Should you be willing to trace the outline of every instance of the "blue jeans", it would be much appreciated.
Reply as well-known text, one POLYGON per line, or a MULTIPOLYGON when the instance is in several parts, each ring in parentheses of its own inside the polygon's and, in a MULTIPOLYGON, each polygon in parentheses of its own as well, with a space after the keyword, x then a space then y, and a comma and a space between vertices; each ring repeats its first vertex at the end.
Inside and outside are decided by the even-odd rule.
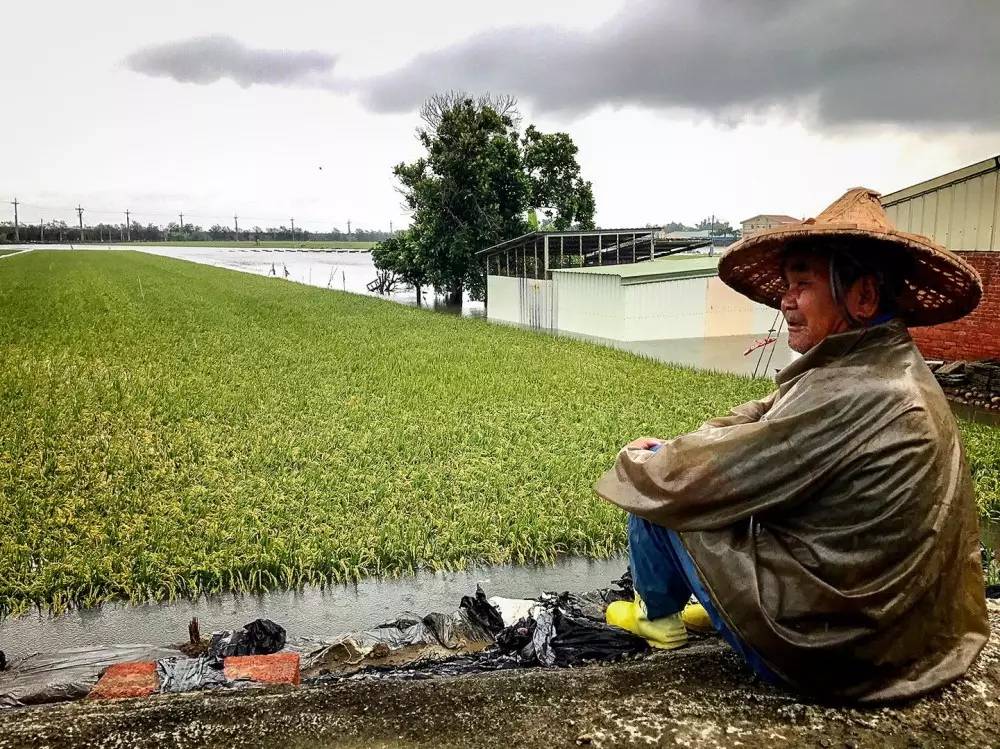
POLYGON ((629 553, 634 586, 645 603, 648 617, 653 619, 681 612, 692 594, 705 609, 714 627, 722 637, 748 664, 761 679, 772 684, 781 684, 782 680, 767 667, 756 652, 741 640, 722 619, 701 582, 691 557, 676 532, 654 524, 641 517, 629 514, 628 525, 629 553))

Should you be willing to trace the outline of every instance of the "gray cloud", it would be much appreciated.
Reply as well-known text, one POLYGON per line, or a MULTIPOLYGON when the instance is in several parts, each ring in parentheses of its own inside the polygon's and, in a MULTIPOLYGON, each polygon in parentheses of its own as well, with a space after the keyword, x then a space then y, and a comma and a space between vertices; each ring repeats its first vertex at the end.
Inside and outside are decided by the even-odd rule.
POLYGON ((223 35, 212 35, 146 47, 126 57, 125 64, 129 69, 146 75, 171 78, 179 82, 205 85, 227 78, 244 87, 259 84, 286 86, 298 85, 338 88, 331 75, 336 60, 335 56, 322 52, 261 49, 253 49, 230 37, 223 35))
POLYGON ((678 108, 703 112, 725 119, 775 109, 804 112, 825 124, 890 123, 912 126, 955 124, 997 126, 1000 122, 1000 98, 993 89, 1000 76, 1000 7, 985 0, 751 0, 630 0, 620 13, 592 31, 579 32, 543 27, 505 28, 477 35, 453 46, 420 55, 401 68, 361 84, 360 91, 367 104, 376 111, 411 110, 430 94, 450 88, 513 94, 529 102, 536 111, 585 112, 604 105, 635 105, 648 108, 678 108))

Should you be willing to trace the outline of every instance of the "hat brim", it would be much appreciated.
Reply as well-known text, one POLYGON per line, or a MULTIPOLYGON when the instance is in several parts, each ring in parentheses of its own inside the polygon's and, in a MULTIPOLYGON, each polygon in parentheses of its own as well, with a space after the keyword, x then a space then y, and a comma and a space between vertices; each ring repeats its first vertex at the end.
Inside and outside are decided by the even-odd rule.
POLYGON ((733 289, 755 301, 773 308, 779 308, 785 284, 782 268, 784 256, 790 245, 808 247, 808 239, 850 239, 876 253, 905 252, 910 259, 902 270, 902 290, 897 300, 899 316, 910 326, 934 325, 955 320, 973 311, 982 297, 982 281, 977 271, 959 256, 919 235, 898 231, 875 231, 852 224, 816 224, 800 223, 767 230, 740 240, 732 245, 721 258, 718 267, 719 277, 733 289))

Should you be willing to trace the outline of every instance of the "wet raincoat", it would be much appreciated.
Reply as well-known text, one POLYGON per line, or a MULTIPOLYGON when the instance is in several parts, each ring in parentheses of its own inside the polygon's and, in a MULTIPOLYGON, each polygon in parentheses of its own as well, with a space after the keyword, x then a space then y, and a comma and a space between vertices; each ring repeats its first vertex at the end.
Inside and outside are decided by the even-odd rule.
POLYGON ((777 375, 777 391, 664 444, 658 452, 623 448, 614 467, 598 481, 596 492, 623 509, 678 532, 723 619, 791 686, 818 696, 873 702, 917 696, 964 674, 988 639, 978 522, 971 479, 954 418, 941 390, 901 321, 830 336, 777 375))

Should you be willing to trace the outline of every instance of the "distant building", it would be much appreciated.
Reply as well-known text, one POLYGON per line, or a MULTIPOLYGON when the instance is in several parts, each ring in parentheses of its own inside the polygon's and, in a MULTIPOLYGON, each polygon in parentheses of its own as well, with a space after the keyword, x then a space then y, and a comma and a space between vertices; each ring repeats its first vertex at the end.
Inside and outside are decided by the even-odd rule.
POLYGON ((952 250, 977 269, 983 280, 984 294, 979 306, 973 313, 955 322, 910 330, 924 357, 938 359, 976 359, 997 357, 1000 352, 1000 225, 1000 155, 882 196, 881 200, 888 217, 899 230, 924 235, 952 250))
POLYGON ((742 236, 747 237, 764 230, 790 223, 795 223, 801 220, 794 217, 782 214, 760 214, 741 221, 742 231, 742 236))

